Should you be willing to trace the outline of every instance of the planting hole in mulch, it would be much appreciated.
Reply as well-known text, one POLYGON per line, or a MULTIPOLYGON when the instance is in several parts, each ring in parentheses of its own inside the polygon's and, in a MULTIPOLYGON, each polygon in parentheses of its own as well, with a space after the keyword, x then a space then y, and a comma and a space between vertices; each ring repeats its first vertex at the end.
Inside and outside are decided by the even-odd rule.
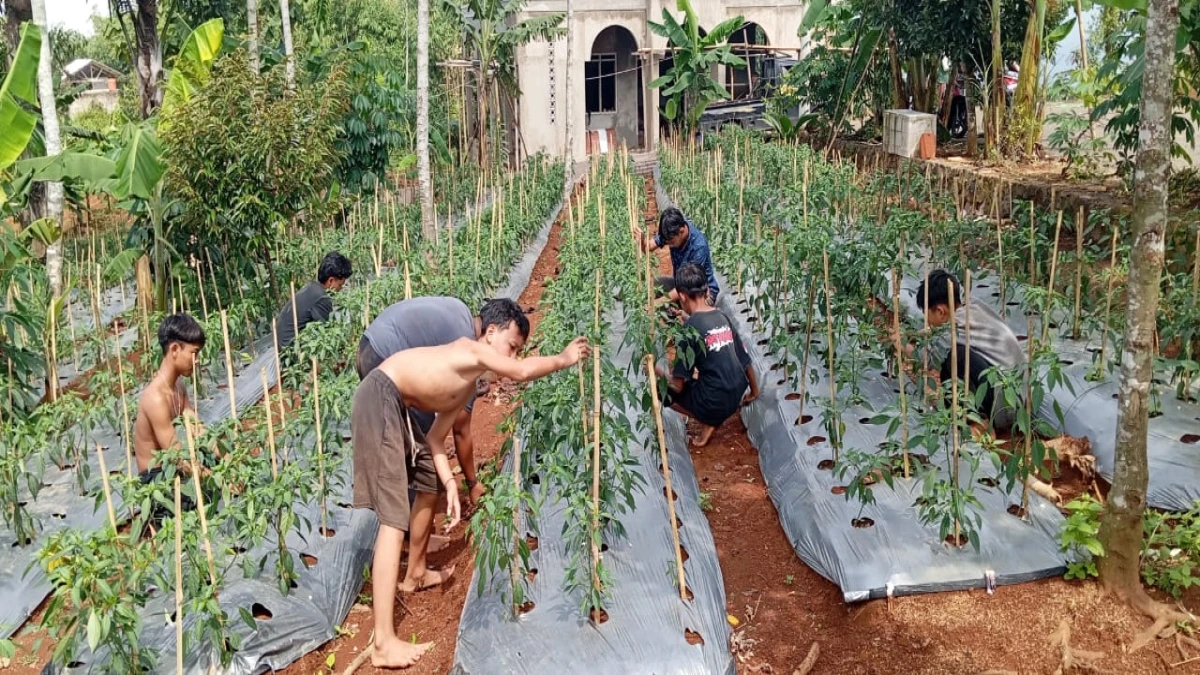
POLYGON ((765 338, 760 340, 757 343, 758 346, 766 346, 769 344, 770 340, 765 338))
POLYGON ((680 548, 680 553, 682 561, 686 562, 690 557, 686 547, 681 544, 679 548, 680 548))
POLYGON ((797 419, 795 423, 797 425, 801 425, 806 424, 812 421, 813 417, 812 415, 808 415, 806 414, 797 419))
POLYGON ((342 501, 336 502, 336 506, 343 509, 353 509, 352 505, 346 502, 342 501))
MULTIPOLYGON (((672 501, 678 501, 678 496, 673 489, 670 492, 670 497, 672 501)), ((667 490, 668 490, 666 486, 665 485, 663 489, 665 497, 667 494, 667 490)))
POLYGON ((1180 439, 1181 442, 1185 444, 1195 444, 1200 443, 1200 435, 1196 434, 1184 434, 1180 439))
POLYGON ((1023 519, 1026 517, 1026 510, 1018 504, 1011 504, 1006 509, 1009 514, 1023 519))
POLYGON ((28 538, 15 540, 11 545, 14 549, 22 546, 26 546, 32 543, 33 539, 32 537, 26 537, 28 538))
POLYGON ((531 484, 536 485, 540 485, 541 480, 540 475, 535 473, 530 478, 531 484))
POLYGON ((787 330, 789 334, 794 334, 804 329, 800 324, 792 324, 788 326, 787 330))
POLYGON ((1060 364, 1064 366, 1067 366, 1074 365, 1075 362, 1073 360, 1069 360, 1063 359, 1065 360, 1060 360, 1060 364))
POLYGON ((783 363, 776 363, 771 366, 770 370, 772 371, 776 371, 784 369, 787 366, 783 363))
POLYGON ((861 529, 866 529, 874 526, 874 521, 869 518, 864 517, 860 518, 856 518, 852 519, 851 523, 854 528, 861 529))
POLYGON ((705 644, 704 640, 700 634, 690 629, 685 629, 684 636, 688 644, 695 646, 702 646, 705 644))
POLYGON ((73 669, 82 668, 85 664, 80 661, 72 661, 67 664, 67 669, 73 669))
POLYGON ((776 382, 776 387, 781 387, 785 385, 787 381, 786 379, 782 378, 776 382))
POLYGON ((1113 393, 1110 397, 1114 400, 1118 400, 1119 398, 1119 393, 1113 393))
POLYGON ((865 425, 869 425, 874 423, 871 420, 871 418, 865 417, 859 419, 859 423, 865 425))
POLYGON ((754 324, 758 322, 759 321, 758 317, 751 316, 747 316, 749 317, 746 317, 745 321, 750 324, 754 324))
POLYGON ((528 581, 532 583, 536 578, 538 573, 538 569, 536 568, 530 568, 527 573, 527 577, 528 581))
POLYGON ((535 603, 531 601, 526 601, 517 608, 517 614, 522 615, 526 614, 532 611, 535 607, 535 603))
POLYGON ((998 483, 995 479, 987 477, 982 477, 984 478, 979 478, 977 482, 982 485, 991 488, 997 487, 998 483))
POLYGON ((1020 303, 1016 301, 1009 301, 1009 302, 1005 304, 1010 307, 1015 307, 1020 305, 1020 303))
POLYGON ((240 555, 246 553, 247 549, 246 547, 238 545, 233 545, 230 550, 236 555, 240 555))
POLYGON ((605 543, 600 544, 600 552, 603 553, 607 552, 609 550, 609 546, 605 543))
POLYGON ((273 618, 273 613, 260 603, 255 602, 251 608, 251 615, 257 620, 269 620, 273 618))
POLYGON ((968 536, 964 533, 960 533, 956 539, 954 534, 950 532, 945 539, 945 543, 951 546, 960 548, 966 545, 969 541, 968 536))
POLYGON ((332 528, 326 527, 319 527, 318 530, 320 534, 326 538, 333 538, 336 534, 336 530, 332 528))
POLYGON ((1016 337, 1018 341, 1025 341, 1029 338, 1028 337, 1027 335, 1017 335, 1016 337))
POLYGON ((792 392, 785 395, 785 400, 792 401, 800 399, 800 394, 796 392, 792 392))
POLYGON ((818 470, 831 470, 834 468, 835 464, 834 460, 830 459, 826 459, 819 462, 817 466, 818 470))
POLYGON ((303 563, 307 568, 311 568, 315 567, 318 562, 318 558, 312 554, 302 553, 300 556, 303 563))
POLYGON ((811 436, 807 442, 807 445, 811 447, 826 442, 826 438, 822 436, 811 436))
POLYGON ((747 307, 740 310, 739 313, 745 315, 750 313, 751 309, 747 307))
POLYGON ((831 493, 837 495, 844 495, 848 487, 839 485, 831 487, 831 493))
POLYGON ((65 520, 68 514, 64 513, 52 513, 50 517, 61 520, 65 520))
POLYGON ((606 623, 609 619, 609 614, 603 609, 598 609, 593 607, 589 609, 589 617, 592 622, 598 625, 606 623))
POLYGON ((539 538, 528 532, 525 539, 529 551, 534 551, 538 550, 539 542, 539 538))
POLYGON ((1154 419, 1160 417, 1164 414, 1160 409, 1155 411, 1151 411, 1148 415, 1149 419, 1154 419))
POLYGON ((684 589, 684 593, 686 600, 690 601, 694 600, 694 593, 690 588, 685 585, 684 589))

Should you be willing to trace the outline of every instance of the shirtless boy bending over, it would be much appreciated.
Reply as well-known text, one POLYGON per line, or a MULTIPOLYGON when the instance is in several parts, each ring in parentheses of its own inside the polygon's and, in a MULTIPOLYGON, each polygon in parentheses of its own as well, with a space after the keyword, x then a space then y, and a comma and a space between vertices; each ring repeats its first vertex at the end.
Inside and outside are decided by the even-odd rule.
POLYGON ((586 338, 578 337, 559 355, 514 359, 526 341, 516 321, 501 326, 491 325, 476 341, 464 337, 445 345, 407 349, 390 356, 362 380, 353 401, 351 425, 354 475, 354 507, 374 509, 380 522, 372 566, 374 630, 373 664, 380 668, 403 668, 414 664, 433 644, 411 644, 396 637, 393 614, 398 582, 402 541, 409 527, 410 509, 408 496, 409 472, 418 468, 412 461, 424 444, 432 454, 436 478, 446 489, 450 528, 462 518, 458 490, 446 453, 445 440, 459 412, 475 392, 478 378, 505 377, 518 382, 527 382, 573 366, 589 354, 586 338), (409 420, 409 407, 436 414, 428 436, 409 420))
POLYGON ((189 314, 179 313, 166 317, 158 329, 158 340, 164 355, 160 367, 139 398, 133 442, 139 476, 143 483, 148 483, 162 473, 162 467, 155 464, 157 452, 178 445, 174 420, 181 415, 196 416, 181 377, 192 375, 197 354, 205 344, 206 338, 202 327, 189 314))

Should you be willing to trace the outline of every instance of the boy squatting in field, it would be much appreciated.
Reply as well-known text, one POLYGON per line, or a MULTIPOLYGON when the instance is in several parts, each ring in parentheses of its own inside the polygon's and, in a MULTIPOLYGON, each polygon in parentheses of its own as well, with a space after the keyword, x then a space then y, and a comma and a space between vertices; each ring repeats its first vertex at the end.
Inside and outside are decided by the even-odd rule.
MULTIPOLYGON (((994 367, 1013 369, 1026 364, 1026 355, 1014 333, 997 313, 984 303, 973 300, 970 307, 970 350, 966 344, 968 310, 962 303, 961 285, 955 276, 940 268, 929 273, 927 280, 921 282, 916 293, 916 305, 925 312, 930 329, 946 326, 951 318, 950 306, 951 288, 954 296, 954 318, 958 335, 957 350, 957 378, 965 384, 968 394, 988 382, 986 371, 994 367)), ((989 420, 994 431, 1007 432, 1014 422, 1015 412, 996 398, 989 388, 978 411, 989 420)), ((953 369, 948 336, 931 353, 930 363, 940 363, 938 378, 942 383, 948 381, 953 369)), ((894 326, 888 321, 889 344, 895 339, 891 332, 894 326)), ((906 352, 911 356, 915 351, 915 345, 906 345, 906 352)), ((875 300, 876 307, 885 308, 882 302, 875 300)))
MULTIPOLYGON (((401 301, 388 307, 367 328, 358 346, 356 368, 361 381, 388 357, 405 350, 451 344, 461 338, 476 341, 491 329, 500 330, 515 323, 522 341, 528 338, 529 322, 517 304, 509 299, 492 299, 485 302, 476 317, 458 298, 443 297, 419 297, 401 301)), ((408 568, 399 588, 402 592, 411 592, 444 583, 455 572, 453 567, 436 571, 427 569, 426 556, 447 542, 444 538, 431 545, 437 535, 432 535, 435 505, 442 491, 429 449, 423 447, 407 466, 407 473, 415 498, 410 515, 408 568)), ((470 503, 475 504, 484 492, 483 484, 477 482, 471 426, 474 395, 454 417, 453 430, 455 452, 466 483, 470 503)), ((410 406, 408 410, 411 420, 423 435, 430 432, 434 419, 434 414, 410 406)))
MULTIPOLYGON (((196 357, 205 344, 206 337, 202 327, 188 314, 178 313, 166 317, 158 329, 158 339, 163 355, 159 369, 140 395, 133 432, 133 445, 140 481, 147 484, 162 474, 162 467, 157 465, 156 457, 159 452, 179 445, 174 420, 182 415, 191 419, 196 426, 196 433, 201 433, 201 428, 181 377, 193 376, 196 357)), ((190 473, 190 467, 184 465, 179 468, 185 473, 190 473)))
POLYGON ((708 303, 715 308, 720 290, 715 277, 708 240, 702 232, 686 219, 678 208, 669 207, 660 214, 658 235, 648 240, 643 240, 640 230, 636 233, 644 250, 654 251, 663 246, 668 246, 672 264, 673 275, 658 277, 656 282, 661 291, 667 294, 671 301, 678 303, 680 299, 675 282, 675 276, 683 265, 690 263, 699 265, 705 275, 708 303))
POLYGON ((323 259, 319 266, 316 280, 308 283, 291 298, 285 304, 275 319, 278 343, 278 348, 282 349, 292 344, 297 334, 313 321, 323 322, 328 320, 333 310, 333 303, 329 293, 341 290, 352 273, 352 262, 339 252, 329 252, 323 259))
POLYGON ((589 354, 586 338, 576 337, 559 355, 515 359, 515 355, 523 348, 528 328, 523 331, 516 320, 501 326, 491 325, 475 341, 464 337, 445 345, 407 349, 390 356, 364 377, 354 397, 351 421, 354 476, 354 507, 374 509, 380 522, 372 565, 374 629, 373 665, 382 668, 405 668, 416 662, 433 644, 411 644, 396 637, 393 615, 402 542, 410 524, 408 456, 417 454, 427 443, 439 481, 446 489, 451 528, 462 518, 458 490, 446 453, 445 439, 459 413, 475 393, 479 377, 505 377, 518 382, 530 381, 572 366, 589 354), (435 413, 435 417, 428 436, 410 421, 409 408, 435 413))
MULTIPOLYGON (((697 448, 707 444, 713 432, 742 406, 757 398, 759 391, 756 375, 749 356, 727 317, 709 303, 711 290, 704 269, 696 263, 685 263, 676 270, 673 286, 683 310, 688 316, 685 326, 693 335, 676 344, 675 364, 669 380, 665 403, 685 416, 695 419, 701 428, 694 442, 697 448)), ((658 368, 659 377, 667 374, 658 368)))

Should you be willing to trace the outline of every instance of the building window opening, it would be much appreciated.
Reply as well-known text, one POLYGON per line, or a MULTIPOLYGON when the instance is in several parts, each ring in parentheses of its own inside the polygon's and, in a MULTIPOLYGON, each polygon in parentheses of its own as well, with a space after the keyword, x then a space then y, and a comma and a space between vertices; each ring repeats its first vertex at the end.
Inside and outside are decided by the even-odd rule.
POLYGON ((590 113, 605 112, 613 112, 617 109, 615 104, 616 92, 616 54, 594 54, 591 60, 587 61, 585 65, 586 95, 586 112, 590 113))

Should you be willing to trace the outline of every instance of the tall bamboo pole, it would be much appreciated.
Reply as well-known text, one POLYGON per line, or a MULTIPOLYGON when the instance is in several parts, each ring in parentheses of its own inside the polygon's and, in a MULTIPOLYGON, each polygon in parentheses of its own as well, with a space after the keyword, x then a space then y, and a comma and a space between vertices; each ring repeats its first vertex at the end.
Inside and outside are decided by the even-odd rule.
MULTIPOLYGON (((519 499, 514 499, 512 512, 513 524, 513 552, 510 571, 512 587, 513 607, 513 616, 518 616, 520 608, 515 601, 520 583, 519 565, 521 560, 520 551, 520 504, 519 499)), ((519 436, 513 435, 513 474, 514 494, 519 494, 521 490, 521 441, 519 436)))
POLYGON ((323 429, 319 398, 319 384, 317 360, 314 356, 311 360, 312 367, 314 410, 316 433, 316 443, 319 487, 321 496, 320 519, 321 534, 326 537, 330 536, 327 526, 326 485, 323 450, 323 429))
MULTIPOLYGON (((950 336, 951 382, 952 388, 951 431, 952 451, 951 460, 952 464, 951 469, 953 485, 956 493, 959 489, 959 429, 958 380, 957 327, 954 284, 947 279, 950 316, 950 336)), ((954 545, 958 546, 960 542, 960 523, 956 513, 953 524, 954 545)), ((955 494, 953 499, 957 500, 959 495, 955 494)))
POLYGON ((238 417, 237 413, 235 389, 230 343, 227 322, 227 315, 225 310, 222 310, 220 315, 225 352, 225 356, 227 379, 227 385, 230 404, 230 413, 235 421, 238 417))
POLYGON ((183 526, 180 477, 176 475, 174 481, 174 523, 175 563, 174 567, 175 575, 175 625, 176 647, 176 669, 177 675, 183 675, 184 648, 183 607, 184 600, 182 564, 182 532, 183 526))
POLYGON ((678 524, 675 513, 673 489, 659 396, 657 386, 657 375, 654 368, 654 358, 653 354, 648 354, 645 359, 651 390, 652 407, 656 425, 657 437, 663 469, 668 507, 668 514, 670 520, 675 553, 678 588, 681 599, 686 600, 687 591, 678 524))
POLYGON ((899 399, 902 428, 902 452, 904 477, 909 478, 911 474, 909 453, 908 448, 909 442, 906 391, 906 368, 901 333, 899 288, 900 284, 900 276, 898 268, 892 268, 893 302, 893 334, 897 365, 897 375, 899 387, 899 399))
MULTIPOLYGON (((834 344, 833 321, 831 302, 830 270, 828 250, 824 250, 823 255, 825 303, 825 321, 827 329, 827 337, 828 371, 830 382, 830 399, 831 409, 836 411, 837 383, 834 355, 834 344)), ((835 463, 839 460, 840 428, 831 430, 830 439, 833 451, 833 459, 835 463)), ((837 419, 834 424, 839 424, 837 419)))

